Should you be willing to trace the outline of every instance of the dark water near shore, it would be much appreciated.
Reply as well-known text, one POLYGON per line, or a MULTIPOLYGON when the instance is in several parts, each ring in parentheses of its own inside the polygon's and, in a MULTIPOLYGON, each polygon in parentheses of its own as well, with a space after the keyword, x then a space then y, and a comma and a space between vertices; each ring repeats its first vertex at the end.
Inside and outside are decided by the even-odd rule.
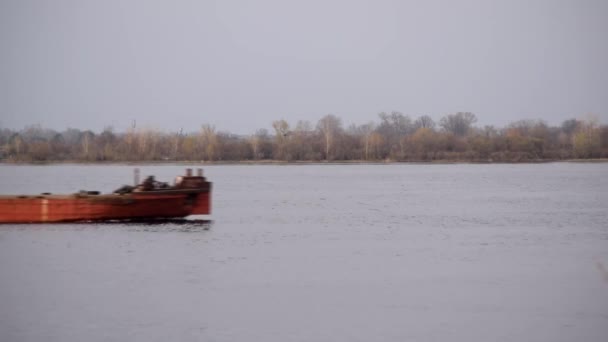
MULTIPOLYGON (((608 341, 608 164, 555 163, 523 165, 390 165, 206 166, 205 173, 214 184, 213 214, 189 224, 112 224, 0 225, 0 341, 599 341, 608 341)), ((0 165, 0 193, 76 192, 81 189, 111 191, 132 180, 132 166, 89 166, 85 165, 21 166, 0 165)), ((182 173, 184 166, 142 166, 142 175, 153 174, 165 182, 182 173)))

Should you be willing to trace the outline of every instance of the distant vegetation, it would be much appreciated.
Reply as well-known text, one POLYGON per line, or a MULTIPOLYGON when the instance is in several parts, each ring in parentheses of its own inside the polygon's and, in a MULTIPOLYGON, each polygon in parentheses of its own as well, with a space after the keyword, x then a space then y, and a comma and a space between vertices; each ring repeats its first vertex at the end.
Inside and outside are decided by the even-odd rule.
POLYGON ((445 116, 437 123, 427 115, 413 119, 398 112, 379 114, 378 121, 344 127, 341 119, 333 115, 326 115, 314 125, 307 121, 299 121, 293 126, 283 120, 272 122, 273 132, 262 129, 247 137, 219 131, 209 125, 204 125, 194 133, 170 132, 132 127, 125 132, 115 132, 109 127, 99 133, 70 129, 60 132, 32 125, 20 131, 0 128, 0 160, 7 162, 83 161, 261 161, 265 160, 288 161, 449 161, 516 162, 550 160, 608 158, 608 126, 602 125, 595 119, 564 121, 559 127, 552 127, 541 121, 524 120, 515 122, 503 128, 475 126, 477 119, 474 114, 461 112, 445 116))

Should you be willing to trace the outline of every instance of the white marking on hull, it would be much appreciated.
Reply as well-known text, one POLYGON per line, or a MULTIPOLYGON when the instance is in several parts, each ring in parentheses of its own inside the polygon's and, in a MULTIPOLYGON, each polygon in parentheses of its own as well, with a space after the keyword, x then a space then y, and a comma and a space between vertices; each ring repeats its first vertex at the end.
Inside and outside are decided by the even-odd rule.
POLYGON ((43 199, 41 202, 41 221, 48 221, 48 199, 43 199))

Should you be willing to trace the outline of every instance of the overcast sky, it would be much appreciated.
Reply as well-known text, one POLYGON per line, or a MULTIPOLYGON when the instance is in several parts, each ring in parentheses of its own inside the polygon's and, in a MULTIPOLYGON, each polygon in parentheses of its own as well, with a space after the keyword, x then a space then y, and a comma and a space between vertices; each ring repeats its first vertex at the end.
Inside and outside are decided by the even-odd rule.
POLYGON ((32 123, 59 130, 70 127, 100 131, 106 125, 122 131, 136 119, 137 126, 167 130, 197 131, 204 122, 235 133, 252 133, 259 128, 270 128, 273 120, 284 119, 294 125, 299 119, 315 122, 329 112, 342 118, 345 124, 375 121, 379 112, 397 110, 412 117, 427 114, 437 120, 447 114, 466 110, 477 114, 480 125, 491 124, 501 126, 518 119, 543 119, 552 124, 593 113, 608 124, 608 0, 514 0, 374 1, 338 0, 172 1, 0 0, 0 127, 19 129, 32 123))

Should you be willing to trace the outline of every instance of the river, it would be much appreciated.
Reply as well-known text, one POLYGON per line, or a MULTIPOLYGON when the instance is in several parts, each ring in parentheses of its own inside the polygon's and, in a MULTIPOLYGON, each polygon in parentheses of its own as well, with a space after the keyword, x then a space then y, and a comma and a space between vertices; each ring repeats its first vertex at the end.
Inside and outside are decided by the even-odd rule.
MULTIPOLYGON (((188 224, 96 224, 0 225, 0 341, 450 341, 608 341, 608 163, 549 163, 545 164, 436 165, 422 164, 354 165, 206 165, 205 174, 214 184, 212 215, 188 224)), ((82 189, 108 192, 133 181, 131 165, 66 165, 32 166, 0 165, 0 194, 71 193, 82 189)), ((179 165, 140 165, 142 176, 153 174, 160 180, 170 181, 186 167, 179 165)))

